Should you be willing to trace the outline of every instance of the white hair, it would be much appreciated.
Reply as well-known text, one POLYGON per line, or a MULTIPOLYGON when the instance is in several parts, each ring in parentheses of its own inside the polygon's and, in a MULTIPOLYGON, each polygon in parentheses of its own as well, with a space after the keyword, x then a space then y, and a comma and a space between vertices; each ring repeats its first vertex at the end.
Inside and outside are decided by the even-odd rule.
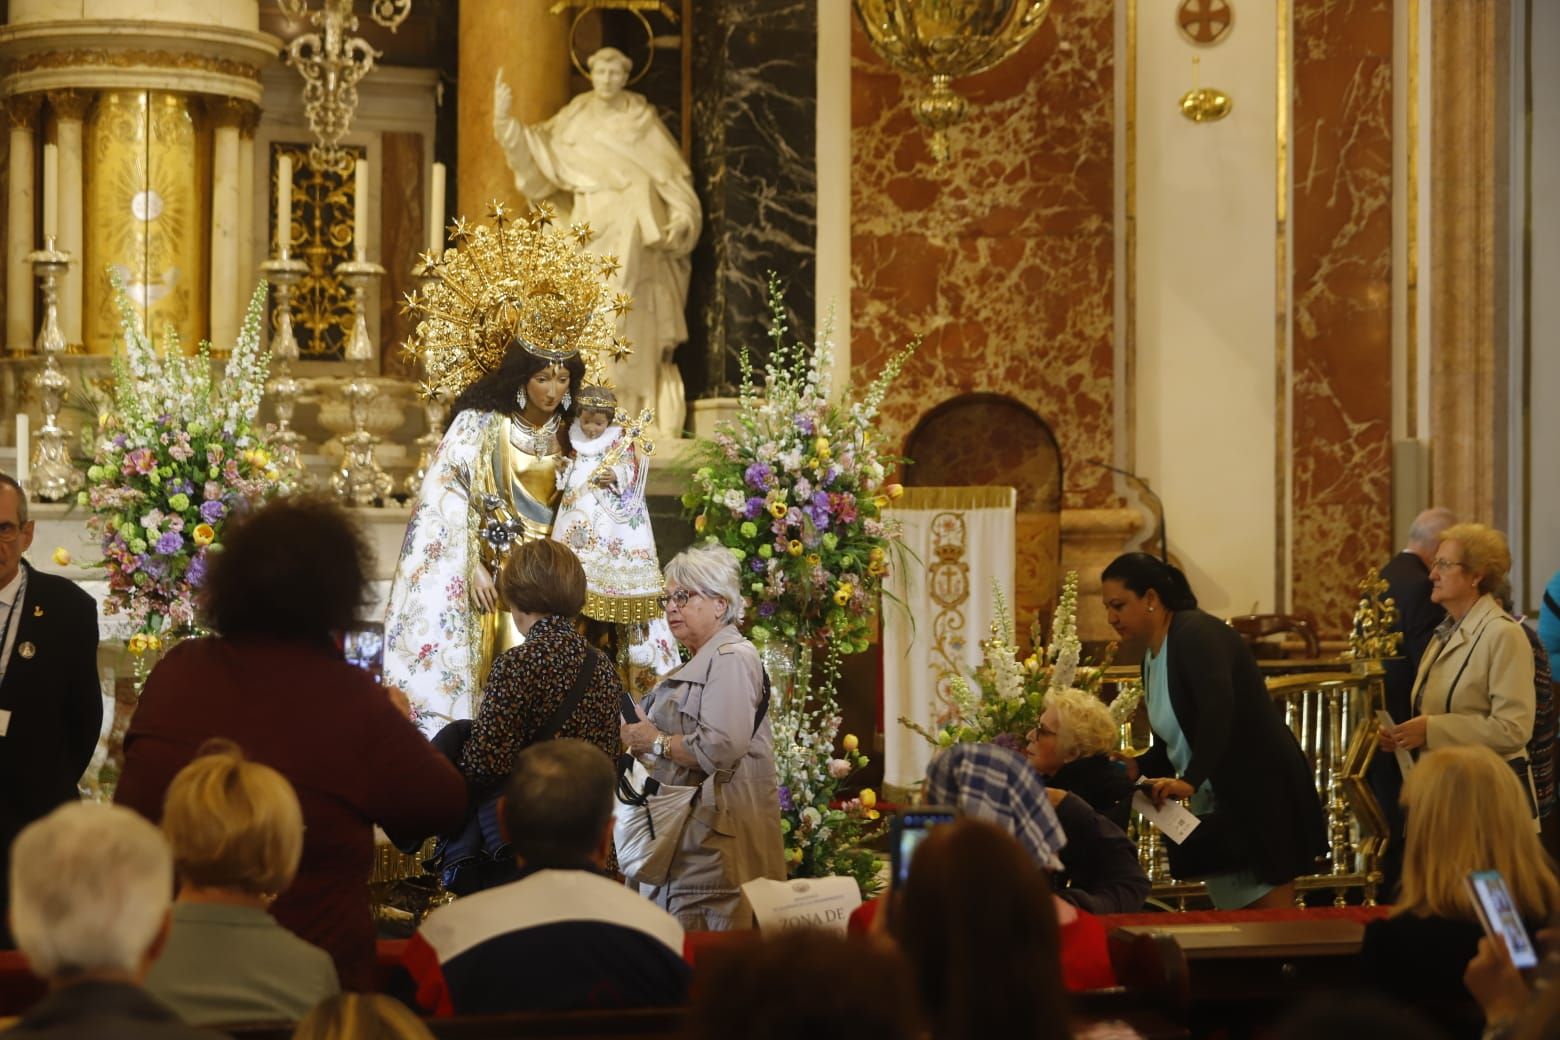
POLYGON ((1423 511, 1417 515, 1411 525, 1408 535, 1408 544, 1411 549, 1432 553, 1438 548, 1442 532, 1456 523, 1456 517, 1450 509, 1443 507, 1433 507, 1423 511))
POLYGON ((741 621, 744 611, 744 603, 740 589, 740 573, 737 559, 728 548, 713 542, 688 548, 674 557, 666 564, 664 572, 667 579, 684 588, 698 591, 708 596, 726 599, 727 607, 721 619, 723 624, 735 624, 741 621))
POLYGON ((159 830, 132 810, 118 806, 81 802, 66 804, 22 830, 12 846, 10 856, 11 918, 15 940, 36 974, 49 980, 108 971, 136 971, 165 921, 171 901, 174 877, 171 851, 159 830))

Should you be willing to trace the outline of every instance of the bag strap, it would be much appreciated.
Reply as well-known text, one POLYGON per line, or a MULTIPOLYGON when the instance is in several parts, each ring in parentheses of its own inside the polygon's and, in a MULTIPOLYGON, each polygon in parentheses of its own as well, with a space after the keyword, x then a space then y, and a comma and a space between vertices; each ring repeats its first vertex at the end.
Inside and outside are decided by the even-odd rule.
POLYGON ((755 735, 767 715, 771 698, 771 681, 766 669, 761 664, 762 682, 762 692, 760 704, 756 712, 752 735, 755 735))
POLYGON ((1544 603, 1553 614, 1560 618, 1560 603, 1557 603, 1554 597, 1546 590, 1543 594, 1542 598, 1544 603))
POLYGON ((588 688, 596 663, 596 649, 587 646, 585 657, 575 679, 573 686, 558 707, 532 738, 532 743, 538 743, 553 739, 581 702, 588 688))

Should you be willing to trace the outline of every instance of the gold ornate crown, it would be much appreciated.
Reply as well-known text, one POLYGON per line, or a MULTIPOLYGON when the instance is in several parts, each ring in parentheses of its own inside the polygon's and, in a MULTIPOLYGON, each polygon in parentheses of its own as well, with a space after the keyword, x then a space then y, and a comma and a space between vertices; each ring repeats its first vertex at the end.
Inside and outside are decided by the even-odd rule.
POLYGON ((590 409, 615 411, 617 403, 616 395, 608 388, 600 385, 588 385, 581 390, 577 398, 580 409, 590 409))
POLYGON ((546 203, 532 208, 524 220, 515 220, 504 205, 495 201, 489 209, 490 224, 472 225, 461 217, 450 229, 455 246, 439 256, 423 255, 423 269, 430 277, 424 287, 405 296, 403 311, 417 319, 415 342, 406 349, 422 355, 426 373, 425 394, 454 397, 479 378, 497 369, 513 340, 531 353, 556 363, 582 355, 588 382, 603 384, 605 359, 622 360, 632 349, 616 333, 616 319, 632 306, 628 294, 611 293, 605 281, 621 267, 615 256, 590 254, 584 248, 595 235, 588 224, 575 224, 565 231, 550 226, 555 212, 546 203))

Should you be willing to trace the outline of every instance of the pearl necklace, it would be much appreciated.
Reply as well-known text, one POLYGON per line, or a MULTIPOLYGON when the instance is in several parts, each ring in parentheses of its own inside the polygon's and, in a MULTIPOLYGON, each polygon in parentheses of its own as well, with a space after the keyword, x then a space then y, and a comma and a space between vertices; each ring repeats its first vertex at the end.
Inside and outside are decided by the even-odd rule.
POLYGON ((511 425, 514 436, 512 443, 536 457, 544 457, 555 453, 557 442, 556 435, 562 419, 561 410, 554 412, 548 420, 540 427, 533 427, 520 415, 515 415, 511 425))

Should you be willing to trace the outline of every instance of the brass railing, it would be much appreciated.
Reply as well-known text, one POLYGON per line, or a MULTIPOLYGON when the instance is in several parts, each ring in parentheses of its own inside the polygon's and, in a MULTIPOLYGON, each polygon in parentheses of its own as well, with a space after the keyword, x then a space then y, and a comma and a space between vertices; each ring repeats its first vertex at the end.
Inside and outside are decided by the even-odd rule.
MULTIPOLYGON (((1266 683, 1308 760, 1327 821, 1328 853, 1318 859, 1318 871, 1296 879, 1297 893, 1330 889, 1335 906, 1346 905, 1350 889, 1361 889, 1363 903, 1374 906, 1380 874, 1377 864, 1388 834, 1385 818, 1365 775, 1376 747, 1376 712, 1381 703, 1380 667, 1376 662, 1342 662, 1298 674, 1268 675, 1266 683)), ((1139 858, 1152 883, 1152 897, 1181 908, 1206 898, 1202 882, 1176 880, 1171 874, 1159 831, 1136 816, 1131 828, 1139 848, 1139 858)), ((1141 747, 1146 727, 1140 710, 1138 724, 1130 733, 1124 726, 1123 743, 1141 747)), ((1106 680, 1129 678, 1127 670, 1112 669, 1106 680)))

